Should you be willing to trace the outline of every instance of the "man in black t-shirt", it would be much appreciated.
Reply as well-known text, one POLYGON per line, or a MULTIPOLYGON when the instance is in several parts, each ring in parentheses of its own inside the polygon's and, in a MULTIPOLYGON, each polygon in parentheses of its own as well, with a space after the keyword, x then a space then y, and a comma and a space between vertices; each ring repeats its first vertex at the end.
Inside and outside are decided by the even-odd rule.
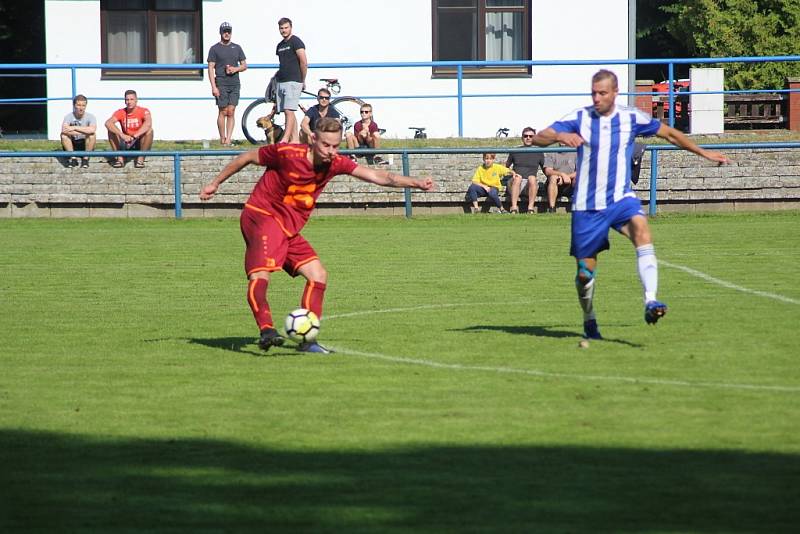
POLYGON ((305 116, 301 122, 300 129, 300 139, 301 143, 312 144, 312 134, 319 119, 323 117, 329 117, 337 119, 341 118, 337 110, 330 105, 331 101, 331 94, 329 90, 325 88, 320 88, 317 94, 318 104, 311 107, 305 112, 305 116))
POLYGON ((305 86, 308 62, 304 42, 292 33, 292 21, 285 17, 278 21, 279 31, 282 37, 276 48, 276 54, 279 59, 279 69, 276 75, 278 84, 277 93, 277 111, 285 114, 284 135, 279 142, 292 143, 298 143, 300 140, 298 132, 297 120, 294 113, 298 108, 301 93, 305 86))
MULTIPOLYGON (((519 213, 518 202, 523 190, 522 181, 527 180, 527 196, 528 200, 527 213, 531 214, 535 213, 534 204, 538 190, 537 173, 539 169, 544 169, 544 156, 542 152, 521 153, 510 153, 505 166, 514 170, 515 174, 510 180, 508 186, 511 198, 510 213, 519 213)), ((530 148, 535 148, 532 143, 533 137, 537 131, 531 127, 525 127, 522 132, 523 147, 530 148)))
POLYGON ((231 41, 232 27, 230 23, 224 21, 219 28, 221 40, 210 48, 207 61, 212 94, 216 99, 216 103, 218 108, 217 125, 222 145, 230 147, 235 123, 235 108, 238 103, 240 92, 240 86, 239 73, 247 69, 246 57, 241 47, 231 41))

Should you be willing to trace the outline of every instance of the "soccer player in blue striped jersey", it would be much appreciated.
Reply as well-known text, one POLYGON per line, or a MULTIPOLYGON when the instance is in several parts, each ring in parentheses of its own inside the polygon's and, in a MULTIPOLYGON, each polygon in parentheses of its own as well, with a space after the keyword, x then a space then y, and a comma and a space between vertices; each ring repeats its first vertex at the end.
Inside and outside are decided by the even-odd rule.
POLYGON ((632 155, 636 136, 658 136, 679 147, 720 165, 728 163, 728 158, 722 154, 701 148, 681 132, 634 108, 615 104, 618 93, 618 80, 613 72, 603 69, 592 76, 592 95, 593 105, 578 109, 538 133, 533 139, 536 146, 548 146, 557 142, 577 149, 577 173, 572 200, 571 253, 576 259, 577 266, 576 285, 584 319, 584 337, 588 339, 601 339, 593 307, 594 286, 597 256, 601 251, 609 249, 608 232, 612 228, 629 238, 636 248, 639 276, 643 287, 646 323, 654 324, 667 312, 667 306, 656 298, 658 279, 657 263, 650 229, 641 205, 630 184, 632 155))

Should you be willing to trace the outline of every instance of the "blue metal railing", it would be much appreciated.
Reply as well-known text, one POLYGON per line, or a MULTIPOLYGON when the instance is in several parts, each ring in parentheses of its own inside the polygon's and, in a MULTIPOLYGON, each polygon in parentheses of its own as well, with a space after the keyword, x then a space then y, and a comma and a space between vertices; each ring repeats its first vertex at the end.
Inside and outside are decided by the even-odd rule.
MULTIPOLYGON (((591 65, 596 66, 619 65, 668 65, 668 80, 675 82, 675 65, 688 64, 692 65, 767 62, 800 62, 800 55, 783 56, 704 58, 574 60, 532 61, 438 61, 362 63, 324 63, 310 64, 309 69, 419 68, 456 67, 456 94, 385 95, 356 95, 367 100, 392 99, 432 99, 457 98, 458 135, 463 137, 464 113, 463 101, 467 98, 506 98, 529 97, 584 96, 591 93, 465 93, 463 89, 464 67, 508 67, 537 67, 591 65)), ((77 85, 77 69, 110 69, 143 70, 163 69, 178 70, 202 70, 206 68, 206 64, 37 64, 0 64, 0 70, 35 70, 66 69, 71 71, 71 94, 67 96, 15 99, 0 99, 0 104, 6 104, 70 100, 79 93, 77 85)), ((652 92, 633 93, 619 92, 623 95, 667 95, 669 104, 669 124, 674 127, 675 91, 671 82, 666 93, 652 92)), ((681 95, 698 94, 721 94, 768 92, 791 92, 785 89, 772 90, 699 92, 681 91, 681 95)), ((213 100, 213 97, 162 97, 147 94, 146 100, 213 100)), ((247 69, 276 69, 278 64, 250 64, 247 69)), ((107 97, 91 95, 92 100, 118 100, 120 96, 107 97)), ((259 97, 242 97, 242 100, 252 100, 259 97)))
MULTIPOLYGON (((228 150, 208 150, 166 151, 95 151, 91 152, 81 151, 70 152, 58 151, 22 151, 16 152, 0 151, 0 157, 56 158, 92 156, 111 157, 119 156, 132 157, 143 155, 148 157, 157 156, 173 158, 174 188, 174 210, 176 219, 182 218, 182 200, 181 159, 188 156, 203 157, 226 155, 236 156, 242 151, 228 150)), ((538 152, 575 152, 574 148, 560 147, 534 148, 507 148, 494 146, 490 147, 444 148, 382 148, 378 150, 367 149, 349 150, 341 150, 342 154, 370 155, 377 154, 401 154, 403 174, 411 175, 409 154, 481 154, 486 152, 503 153, 538 152)), ((646 150, 650 152, 651 159, 650 170, 650 183, 648 203, 650 216, 656 216, 657 210, 658 152, 663 151, 682 150, 672 145, 647 145, 646 150)), ((800 142, 770 142, 766 143, 725 143, 699 145, 704 148, 719 151, 741 149, 800 149, 800 142)), ((404 190, 405 217, 412 217, 412 200, 410 188, 404 190)), ((698 161, 705 161, 697 155, 698 161)))

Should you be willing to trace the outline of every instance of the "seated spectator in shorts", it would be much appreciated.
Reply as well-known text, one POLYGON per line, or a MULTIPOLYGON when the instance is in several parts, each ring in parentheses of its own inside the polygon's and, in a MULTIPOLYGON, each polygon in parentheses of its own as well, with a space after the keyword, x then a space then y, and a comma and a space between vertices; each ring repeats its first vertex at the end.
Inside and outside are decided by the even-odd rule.
MULTIPOLYGON (((374 120, 372 113, 372 106, 369 104, 363 104, 360 109, 360 113, 361 119, 354 124, 352 133, 347 132, 346 141, 348 149, 365 148, 369 148, 376 149, 380 148, 380 128, 374 120)), ((367 157, 368 162, 372 162, 381 164, 385 161, 379 156, 367 157)))
POLYGON ((503 165, 495 163, 496 155, 493 153, 485 153, 483 156, 483 164, 476 169, 467 192, 467 198, 471 204, 471 213, 478 213, 480 210, 477 199, 480 197, 488 197, 500 213, 508 213, 502 208, 502 204, 499 194, 499 190, 502 184, 502 178, 507 175, 516 175, 512 170, 503 165))
POLYGON ((548 202, 547 213, 556 213, 556 207, 557 199, 563 196, 568 197, 572 195, 576 174, 576 152, 558 152, 556 153, 547 153, 545 158, 544 169, 544 173, 547 178, 547 200, 548 202))
MULTIPOLYGON (((508 185, 510 194, 510 204, 509 212, 518 213, 518 201, 527 186, 527 214, 535 214, 534 204, 538 191, 537 173, 540 168, 544 169, 544 154, 539 152, 510 153, 505 165, 513 170, 515 174, 508 185), (528 183, 522 186, 523 179, 528 183)), ((532 142, 537 130, 531 127, 525 127, 522 132, 522 143, 521 148, 535 148, 532 142)))
MULTIPOLYGON (((86 112, 88 101, 84 95, 80 94, 73 98, 73 111, 64 117, 60 136, 63 149, 69 152, 76 151, 93 151, 96 143, 96 120, 94 115, 86 112)), ((80 164, 77 157, 70 157, 68 166, 89 168, 89 157, 82 157, 80 164)))
MULTIPOLYGON (((138 106, 138 99, 136 91, 128 89, 125 93, 125 107, 116 111, 105 123, 108 133, 108 139, 112 149, 116 151, 122 150, 147 151, 151 148, 154 136, 150 111, 146 108, 138 106)), ((112 164, 113 167, 124 167, 124 157, 117 157, 112 164)), ((144 168, 144 156, 138 155, 135 162, 135 167, 144 168)))
POLYGON ((340 115, 336 109, 330 106, 331 94, 329 90, 325 88, 320 88, 317 94, 318 103, 305 111, 305 116, 301 122, 300 129, 300 143, 312 144, 311 136, 318 120, 323 117, 328 117, 340 119, 340 115))

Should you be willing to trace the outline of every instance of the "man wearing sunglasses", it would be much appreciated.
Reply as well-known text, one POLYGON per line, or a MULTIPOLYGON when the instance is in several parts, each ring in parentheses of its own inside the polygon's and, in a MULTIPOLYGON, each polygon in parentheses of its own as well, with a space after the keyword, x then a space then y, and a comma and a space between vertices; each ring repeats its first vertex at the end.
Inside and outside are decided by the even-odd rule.
POLYGON ((247 69, 246 57, 241 47, 231 41, 232 27, 230 23, 224 21, 220 26, 220 41, 210 48, 207 61, 212 94, 215 98, 218 109, 217 126, 222 146, 231 146, 235 122, 235 108, 238 104, 240 93, 240 84, 239 73, 247 69))
POLYGON ((331 99, 331 94, 329 90, 325 88, 321 88, 317 94, 317 99, 318 103, 305 111, 305 116, 301 122, 300 129, 300 143, 312 144, 312 132, 314 131, 317 121, 324 117, 329 117, 337 119, 341 118, 337 110, 330 105, 331 99))
MULTIPOLYGON (((527 214, 535 214, 534 204, 538 190, 537 173, 540 168, 544 171, 544 155, 540 152, 510 153, 505 165, 516 173, 511 178, 509 188, 511 198, 509 212, 513 214, 519 213, 518 202, 523 190, 522 181, 527 180, 527 214)), ((522 148, 533 148, 533 138, 536 133, 535 128, 527 127, 522 130, 522 148)))

